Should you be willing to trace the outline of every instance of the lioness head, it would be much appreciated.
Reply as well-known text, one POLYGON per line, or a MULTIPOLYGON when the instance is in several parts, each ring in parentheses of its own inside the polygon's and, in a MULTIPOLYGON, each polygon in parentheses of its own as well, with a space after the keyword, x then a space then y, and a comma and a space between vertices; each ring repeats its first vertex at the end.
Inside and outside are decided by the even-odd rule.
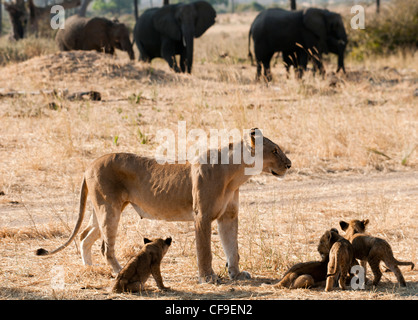
POLYGON ((326 259, 328 256, 332 246, 334 242, 338 241, 339 235, 338 230, 334 228, 331 229, 326 231, 321 237, 318 245, 318 249, 317 249, 323 259, 326 259))
MULTIPOLYGON (((270 173, 277 177, 283 177, 287 170, 291 168, 291 162, 282 151, 279 146, 267 138, 262 135, 263 147, 263 167, 262 172, 270 173)), ((261 135, 260 130, 256 128, 252 128, 250 132, 251 142, 251 147, 254 148, 256 147, 255 139, 261 135)))
POLYGON ((367 219, 363 220, 351 220, 350 222, 340 221, 340 226, 342 230, 346 232, 346 237, 350 237, 357 233, 365 233, 366 225, 370 222, 368 221, 370 220, 367 219))

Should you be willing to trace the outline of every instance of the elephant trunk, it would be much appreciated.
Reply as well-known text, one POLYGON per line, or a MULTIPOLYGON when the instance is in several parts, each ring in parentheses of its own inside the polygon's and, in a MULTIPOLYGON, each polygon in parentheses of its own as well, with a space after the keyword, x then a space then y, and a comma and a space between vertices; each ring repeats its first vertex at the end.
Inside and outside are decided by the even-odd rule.
POLYGON ((182 70, 191 73, 193 61, 194 39, 194 27, 191 27, 187 26, 182 28, 182 39, 183 45, 185 48, 185 54, 184 61, 181 61, 182 67, 181 65, 182 70))
POLYGON ((344 55, 346 46, 346 42, 342 41, 344 40, 339 40, 338 47, 338 63, 337 74, 342 68, 342 70, 345 74, 346 72, 344 64, 344 55))

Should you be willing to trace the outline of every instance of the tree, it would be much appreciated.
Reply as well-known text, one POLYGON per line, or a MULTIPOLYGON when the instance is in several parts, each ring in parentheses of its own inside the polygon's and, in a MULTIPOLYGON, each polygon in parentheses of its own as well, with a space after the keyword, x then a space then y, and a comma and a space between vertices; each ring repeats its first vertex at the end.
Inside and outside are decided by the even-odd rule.
POLYGON ((296 10, 296 0, 290 0, 290 6, 291 10, 296 10))
POLYGON ((376 13, 379 13, 380 11, 380 0, 376 0, 376 13))
POLYGON ((0 35, 1 37, 2 29, 2 0, 0 0, 0 35))
POLYGON ((78 13, 79 15, 84 17, 86 14, 87 8, 90 3, 93 0, 82 0, 81 6, 78 13))
POLYGON ((134 10, 135 20, 139 19, 138 18, 138 0, 134 0, 134 10))
POLYGON ((92 9, 95 11, 97 11, 102 14, 109 13, 109 12, 113 14, 121 14, 122 12, 131 13, 132 13, 132 0, 95 0, 92 9))
POLYGON ((39 21, 45 21, 50 22, 50 18, 42 20, 42 18, 49 17, 52 7, 56 4, 61 5, 64 9, 68 9, 77 7, 81 4, 80 0, 65 0, 45 1, 43 6, 37 6, 33 0, 15 0, 4 3, 5 10, 8 11, 11 24, 12 24, 12 37, 16 40, 24 38, 28 32, 37 33, 39 21))
POLYGON ((169 0, 163 0, 163 5, 166 6, 164 5, 169 5, 169 0))

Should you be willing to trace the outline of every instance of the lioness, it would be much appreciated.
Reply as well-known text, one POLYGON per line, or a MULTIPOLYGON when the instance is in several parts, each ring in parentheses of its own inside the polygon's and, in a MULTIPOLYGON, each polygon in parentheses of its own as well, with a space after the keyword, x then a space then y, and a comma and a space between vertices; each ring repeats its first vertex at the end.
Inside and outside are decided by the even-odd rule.
POLYGON ((276 144, 261 135, 261 131, 255 128, 250 131, 248 140, 245 136, 241 143, 236 143, 217 150, 218 164, 210 164, 213 157, 212 152, 207 153, 207 164, 196 163, 174 164, 158 164, 157 160, 132 154, 121 153, 109 154, 97 159, 86 169, 81 187, 79 216, 75 227, 67 242, 52 252, 41 249, 36 250, 38 255, 46 255, 55 253, 65 248, 73 241, 81 226, 84 216, 88 192, 94 208, 88 227, 81 233, 81 251, 83 263, 88 265, 92 264, 91 247, 96 240, 102 237, 105 245, 104 255, 116 274, 121 268, 115 256, 115 244, 118 225, 121 213, 127 205, 131 204, 141 217, 146 218, 173 221, 195 221, 196 244, 199 280, 208 282, 217 281, 217 277, 212 268, 211 237, 211 222, 217 219, 219 235, 227 258, 230 279, 243 279, 250 278, 250 274, 244 271, 240 272, 237 236, 238 226, 239 187, 252 176, 246 174, 246 169, 255 166, 242 161, 238 164, 233 164, 233 156, 237 149, 255 154, 257 145, 262 144, 262 171, 282 178, 291 166, 291 162, 276 144), (229 158, 229 164, 221 164, 225 151, 229 158))
POLYGON ((153 275, 159 289, 162 290, 169 289, 163 285, 160 269, 161 261, 171 244, 172 240, 171 238, 150 240, 148 238, 144 238, 144 243, 145 245, 136 256, 129 260, 125 267, 122 268, 117 277, 112 292, 135 292, 142 291, 145 283, 151 274, 153 275))
POLYGON ((401 286, 405 287, 406 283, 398 265, 411 265, 411 271, 414 267, 414 263, 410 262, 402 262, 395 259, 391 248, 388 242, 383 239, 371 236, 365 234, 366 225, 370 222, 367 218, 366 220, 352 220, 348 223, 344 221, 340 221, 340 226, 342 230, 346 232, 346 237, 353 245, 355 258, 361 260, 361 265, 364 269, 366 275, 366 263, 368 262, 372 270, 374 276, 373 285, 377 286, 381 278, 382 273, 379 267, 380 261, 384 261, 386 265, 395 275, 401 286))
POLYGON ((346 290, 346 281, 352 266, 355 262, 353 248, 350 242, 342 237, 334 227, 333 229, 326 231, 320 239, 318 250, 323 257, 328 256, 329 258, 329 262, 327 268, 327 277, 325 291, 331 291, 334 286, 334 282, 339 276, 339 286, 342 290, 346 290))

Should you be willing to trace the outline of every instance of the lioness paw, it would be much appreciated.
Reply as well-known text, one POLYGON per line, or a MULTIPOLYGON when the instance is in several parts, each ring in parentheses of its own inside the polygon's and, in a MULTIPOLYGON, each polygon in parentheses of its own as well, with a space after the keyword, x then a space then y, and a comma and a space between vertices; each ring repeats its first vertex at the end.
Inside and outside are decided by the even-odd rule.
POLYGON ((237 280, 246 280, 251 279, 251 275, 250 273, 246 271, 241 271, 243 272, 240 272, 232 279, 237 280))
POLYGON ((205 283, 218 284, 221 282, 216 274, 211 274, 213 275, 203 276, 199 276, 199 282, 200 284, 205 283))

